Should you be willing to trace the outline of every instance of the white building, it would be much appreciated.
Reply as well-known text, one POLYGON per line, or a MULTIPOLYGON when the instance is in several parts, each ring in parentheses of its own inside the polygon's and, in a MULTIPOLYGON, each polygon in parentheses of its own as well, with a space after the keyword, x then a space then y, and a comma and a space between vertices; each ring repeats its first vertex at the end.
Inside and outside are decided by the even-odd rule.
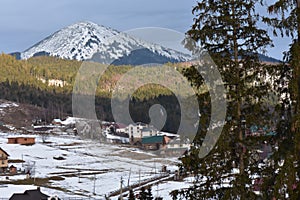
POLYGON ((150 126, 146 124, 139 122, 138 123, 130 124, 125 128, 125 132, 128 133, 129 137, 131 142, 134 142, 139 141, 144 137, 154 136, 157 135, 158 131, 152 126, 150 126))
POLYGON ((178 137, 174 139, 167 144, 167 148, 170 149, 177 149, 181 148, 185 149, 189 149, 191 144, 190 143, 189 139, 182 140, 180 137, 178 137))

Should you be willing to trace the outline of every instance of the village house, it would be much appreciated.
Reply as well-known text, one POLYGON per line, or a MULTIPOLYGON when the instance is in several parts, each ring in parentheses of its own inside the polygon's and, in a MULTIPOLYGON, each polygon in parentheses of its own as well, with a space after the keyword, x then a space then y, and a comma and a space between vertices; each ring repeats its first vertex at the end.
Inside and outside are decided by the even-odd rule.
POLYGON ((141 129, 141 133, 142 137, 146 137, 153 136, 157 135, 157 130, 154 129, 154 127, 145 127, 141 129))
POLYGON ((144 137, 156 136, 158 132, 153 126, 150 126, 146 124, 139 122, 138 123, 130 124, 129 124, 125 130, 126 133, 128 133, 129 137, 131 143, 134 143, 141 142, 144 137))
MULTIPOLYGON (((106 134, 106 140, 108 143, 117 144, 125 144, 129 143, 129 139, 127 135, 127 137, 118 135, 106 134)), ((119 132, 118 134, 120 134, 119 132)))
POLYGON ((138 140, 140 140, 142 137, 140 130, 145 127, 147 127, 147 125, 142 123, 132 123, 134 124, 129 124, 125 130, 126 134, 127 132, 129 136, 131 142, 134 143, 138 140))
POLYGON ((181 155, 185 152, 190 148, 190 141, 188 139, 182 140, 181 138, 177 137, 172 140, 166 145, 166 149, 165 153, 168 155, 181 155))
POLYGON ((27 145, 31 145, 35 144, 35 137, 29 137, 22 136, 18 137, 9 137, 8 140, 8 144, 16 144, 27 145))
POLYGON ((156 150, 165 149, 166 147, 166 145, 170 140, 171 139, 166 136, 151 136, 147 137, 143 137, 141 142, 142 146, 145 150, 156 150))
POLYGON ((180 149, 178 148, 188 149, 190 147, 190 143, 188 139, 184 140, 183 140, 180 138, 176 138, 172 140, 167 144, 167 148, 170 149, 180 149))
POLYGON ((1 148, 0 149, 0 161, 1 159, 0 163, 0 167, 2 172, 5 172, 8 167, 8 160, 9 154, 1 148))
POLYGON ((62 123, 62 120, 60 119, 53 119, 52 122, 53 125, 60 125, 61 127, 62 123))
POLYGON ((127 126, 125 124, 119 123, 115 123, 116 131, 118 133, 125 133, 126 131, 127 126))
POLYGON ((125 133, 125 129, 127 126, 123 124, 112 122, 106 122, 102 124, 102 135, 107 139, 105 140, 109 143, 120 144, 129 143, 129 137, 127 133, 125 133))

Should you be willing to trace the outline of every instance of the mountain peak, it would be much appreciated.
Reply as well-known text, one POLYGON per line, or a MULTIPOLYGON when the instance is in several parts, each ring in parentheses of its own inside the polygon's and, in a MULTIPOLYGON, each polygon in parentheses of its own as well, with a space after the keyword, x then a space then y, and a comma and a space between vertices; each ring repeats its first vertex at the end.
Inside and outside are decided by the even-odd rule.
POLYGON ((156 44, 149 43, 120 32, 111 28, 99 25, 89 21, 81 21, 68 26, 54 33, 23 52, 21 54, 21 59, 27 59, 34 56, 41 55, 50 55, 68 59, 87 60, 96 58, 97 61, 104 63, 109 64, 116 60, 128 55, 133 51, 140 49, 146 49, 153 53, 168 59, 159 59, 161 60, 167 60, 181 62, 189 59, 188 55, 166 48, 156 44))
POLYGON ((84 29, 89 29, 93 30, 102 29, 113 31, 119 32, 118 31, 111 29, 113 28, 102 26, 104 25, 100 25, 90 21, 80 21, 78 22, 77 22, 66 27, 63 29, 71 29, 75 28, 84 29))

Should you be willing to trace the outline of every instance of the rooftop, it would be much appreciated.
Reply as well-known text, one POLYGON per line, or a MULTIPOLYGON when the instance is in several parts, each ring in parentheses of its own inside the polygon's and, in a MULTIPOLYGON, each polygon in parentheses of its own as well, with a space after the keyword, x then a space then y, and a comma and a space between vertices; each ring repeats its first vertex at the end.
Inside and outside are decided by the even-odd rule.
POLYGON ((40 190, 40 188, 38 188, 34 190, 27 190, 22 194, 13 194, 10 198, 9 200, 47 200, 49 196, 45 194, 43 194, 40 190))
POLYGON ((164 141, 164 136, 149 136, 151 137, 146 137, 142 138, 142 144, 150 144, 163 143, 164 141))

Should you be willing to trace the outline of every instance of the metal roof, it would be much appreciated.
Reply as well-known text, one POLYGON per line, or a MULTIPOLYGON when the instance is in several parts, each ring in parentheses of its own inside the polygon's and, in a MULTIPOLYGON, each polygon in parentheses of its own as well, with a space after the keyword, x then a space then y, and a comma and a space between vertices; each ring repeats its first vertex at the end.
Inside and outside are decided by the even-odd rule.
POLYGON ((142 140, 142 144, 153 144, 160 143, 164 143, 164 136, 151 136, 147 137, 143 137, 142 140))

